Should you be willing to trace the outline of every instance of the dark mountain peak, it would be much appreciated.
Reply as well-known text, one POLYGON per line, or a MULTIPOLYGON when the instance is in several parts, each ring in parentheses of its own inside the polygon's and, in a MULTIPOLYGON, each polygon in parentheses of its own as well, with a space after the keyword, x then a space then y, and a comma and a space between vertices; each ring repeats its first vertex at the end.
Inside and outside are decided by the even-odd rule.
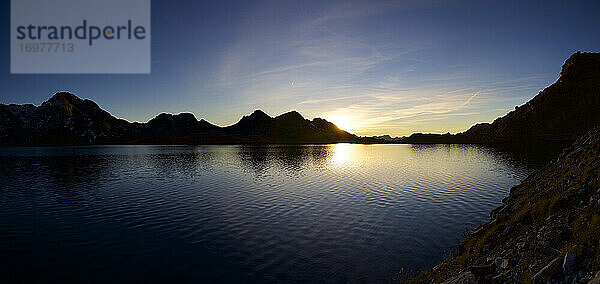
POLYGON ((591 53, 583 52, 585 53, 577 52, 570 56, 565 62, 562 67, 562 70, 560 74, 562 80, 578 76, 596 76, 600 68, 600 53, 591 53))
POLYGON ((269 125, 272 124, 273 118, 268 115, 261 110, 255 110, 253 113, 247 116, 243 116, 241 120, 235 124, 227 127, 224 129, 231 131, 232 133, 244 135, 265 135, 267 131, 269 125))
POLYGON ((175 114, 165 113, 161 113, 154 118, 147 122, 150 124, 159 123, 196 123, 198 122, 194 115, 191 113, 182 113, 174 115, 175 114))
POLYGON ((115 119, 109 113, 103 110, 94 102, 88 99, 82 99, 68 92, 60 92, 57 93, 39 107, 41 112, 45 112, 47 116, 52 117, 60 116, 71 117, 84 117, 93 118, 101 120, 110 119, 115 119))
POLYGON ((313 119, 313 122, 328 122, 327 120, 322 118, 317 117, 313 119))
POLYGON ((284 132, 289 132, 289 133, 298 131, 298 130, 311 127, 311 124, 309 120, 304 119, 304 117, 296 111, 291 111, 280 115, 274 118, 273 120, 277 127, 284 132))
POLYGON ((160 114, 151 119, 148 123, 159 121, 171 120, 173 115, 168 113, 160 113, 160 114))
POLYGON ((179 113, 181 114, 174 115, 175 120, 179 121, 194 122, 198 122, 195 116, 191 113, 179 113))
POLYGON ((341 130, 338 126, 333 123, 326 120, 327 119, 319 118, 317 117, 312 120, 312 123, 317 126, 323 128, 328 129, 341 131, 341 130))
POLYGON ((162 134, 187 133, 194 131, 198 129, 198 122, 193 114, 189 113, 182 113, 174 115, 167 113, 162 113, 152 119, 144 126, 147 132, 153 135, 162 134))
POLYGON ((253 113, 247 116, 243 116, 241 120, 237 123, 234 125, 241 125, 256 124, 260 124, 271 121, 272 117, 268 115, 264 112, 261 110, 255 110, 253 113))
POLYGON ((79 100, 80 98, 73 94, 68 92, 57 92, 56 94, 52 96, 49 100, 66 99, 71 101, 72 100, 79 100))
POLYGON ((258 109, 253 112, 253 113, 248 116, 244 116, 244 117, 248 117, 253 119, 266 120, 271 119, 271 117, 267 114, 261 110, 259 109, 258 109))
POLYGON ((67 92, 59 92, 54 95, 48 100, 41 105, 48 104, 73 104, 79 101, 81 101, 81 99, 75 95, 67 92))
POLYGON ((304 121, 305 119, 300 113, 294 110, 289 112, 288 112, 275 117, 277 119, 293 121, 304 121))

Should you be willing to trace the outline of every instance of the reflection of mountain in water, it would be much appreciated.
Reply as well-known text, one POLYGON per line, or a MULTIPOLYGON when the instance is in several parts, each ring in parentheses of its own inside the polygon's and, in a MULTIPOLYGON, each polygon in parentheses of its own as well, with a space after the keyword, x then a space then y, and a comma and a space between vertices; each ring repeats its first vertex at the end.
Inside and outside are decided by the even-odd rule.
MULTIPOLYGON (((238 165, 260 177, 274 168, 286 174, 296 175, 305 170, 318 170, 334 165, 341 166, 352 163, 359 159, 364 159, 369 147, 349 144, 336 144, 334 145, 298 145, 232 146, 226 145, 214 146, 90 146, 83 148, 70 147, 48 148, 4 148, 11 155, 3 155, 0 151, 0 173, 17 177, 26 177, 50 181, 60 188, 74 188, 81 184, 92 184, 101 179, 111 180, 127 176, 133 171, 146 173, 151 176, 161 179, 184 177, 191 178, 200 176, 206 172, 216 172, 215 166, 224 161, 238 165)), ((455 155, 457 151, 483 157, 494 156, 496 161, 503 161, 514 166, 518 164, 526 164, 537 168, 542 162, 537 155, 516 154, 482 146, 466 145, 442 145, 414 144, 409 146, 411 155, 423 155, 424 157, 444 153, 455 155)))
POLYGON ((272 167, 276 167, 287 172, 295 172, 300 171, 308 167, 315 168, 321 168, 331 160, 334 146, 328 145, 301 146, 289 145, 278 145, 274 146, 241 146, 236 150, 242 165, 252 170, 259 175, 267 171, 272 167))

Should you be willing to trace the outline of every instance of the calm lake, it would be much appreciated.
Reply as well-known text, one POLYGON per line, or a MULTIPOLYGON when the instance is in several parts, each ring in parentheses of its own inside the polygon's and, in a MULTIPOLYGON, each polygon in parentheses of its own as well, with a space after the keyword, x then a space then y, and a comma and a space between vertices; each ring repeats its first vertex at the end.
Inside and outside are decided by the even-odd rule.
POLYGON ((499 205, 510 189, 537 167, 502 152, 475 145, 356 145, 338 144, 306 146, 119 146, 0 148, 0 254, 3 260, 0 270, 0 282, 25 280, 81 282, 275 282, 388 282, 402 269, 417 270, 431 267, 459 242, 466 227, 473 227, 489 218, 489 211, 499 205))

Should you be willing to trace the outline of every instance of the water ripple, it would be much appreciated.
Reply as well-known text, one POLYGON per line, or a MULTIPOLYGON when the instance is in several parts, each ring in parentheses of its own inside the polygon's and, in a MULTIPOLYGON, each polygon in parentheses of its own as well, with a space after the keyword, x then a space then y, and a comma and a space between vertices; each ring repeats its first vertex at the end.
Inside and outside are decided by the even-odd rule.
POLYGON ((128 146, 33 148, 0 148, 0 254, 13 262, 0 268, 1 280, 44 281, 58 279, 80 282, 174 282, 387 282, 401 267, 416 270, 431 266, 459 241, 463 228, 485 221, 487 214, 533 168, 503 153, 477 146, 439 145, 345 145, 334 145, 253 147, 249 146, 128 146))

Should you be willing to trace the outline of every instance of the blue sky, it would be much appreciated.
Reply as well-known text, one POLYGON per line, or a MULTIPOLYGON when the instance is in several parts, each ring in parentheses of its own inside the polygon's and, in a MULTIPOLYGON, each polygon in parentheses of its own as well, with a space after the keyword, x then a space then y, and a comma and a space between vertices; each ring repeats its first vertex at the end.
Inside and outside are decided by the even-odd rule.
POLYGON ((307 118, 324 117, 359 135, 408 135, 414 132, 459 132, 478 122, 491 121, 530 99, 557 79, 564 60, 575 51, 600 51, 600 1, 290 1, 156 1, 152 2, 152 75, 11 75, 9 44, 10 24, 8 0, 0 4, 3 12, 1 36, 7 40, 1 47, 0 65, 1 103, 41 103, 59 90, 68 90, 81 97, 92 99, 113 115, 132 121, 147 121, 161 112, 191 112, 218 125, 229 125, 258 108, 274 116, 290 110, 297 110, 307 118))

